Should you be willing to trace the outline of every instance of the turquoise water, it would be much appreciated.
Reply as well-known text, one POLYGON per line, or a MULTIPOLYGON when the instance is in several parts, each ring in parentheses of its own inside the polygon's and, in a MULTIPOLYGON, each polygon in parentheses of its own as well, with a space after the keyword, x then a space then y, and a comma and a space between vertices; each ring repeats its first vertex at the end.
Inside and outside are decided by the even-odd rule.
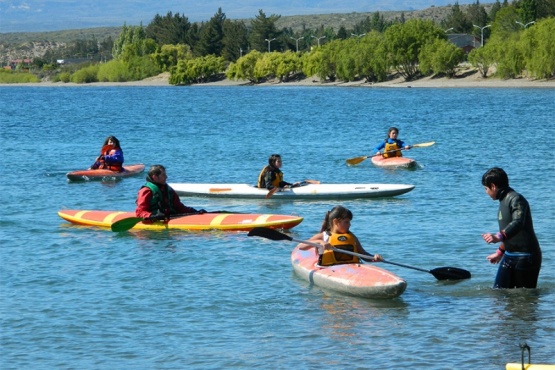
MULTIPOLYGON (((0 111, 4 209, 0 221, 1 250, 0 293, 0 368, 5 369, 42 369, 87 368, 104 369, 339 368, 502 369, 507 362, 520 362, 519 342, 528 342, 535 363, 555 363, 555 274, 554 270, 555 156, 550 144, 555 134, 555 89, 416 89, 313 87, 0 87, 0 111), (395 300, 368 300, 344 296, 311 286, 293 274, 289 259, 294 244, 247 237, 245 233, 139 232, 116 234, 109 231, 70 225, 56 216, 59 209, 133 210, 136 193, 145 178, 141 176, 120 181, 68 183, 64 173, 90 166, 107 135, 116 135, 121 141, 127 163, 165 164, 171 182, 228 182, 253 183, 271 153, 282 153, 286 180, 316 179, 328 183, 400 183, 417 185, 413 191, 395 198, 341 202, 355 213, 352 228, 368 251, 381 254, 388 260, 427 269, 452 265, 472 271, 472 279, 455 283, 437 281, 431 274, 391 265, 382 266, 408 280, 407 291, 395 300), (484 243, 479 234, 497 230, 497 204, 486 195, 480 183, 482 173, 491 166, 505 167, 514 188, 524 194, 531 204, 536 231, 545 256, 537 290, 494 291, 491 287, 497 269, 484 258, 496 249, 484 243), (404 152, 419 162, 419 169, 392 171, 372 167, 369 160, 355 167, 347 167, 344 159, 370 154, 392 124, 400 128, 400 138, 412 144, 436 140, 436 145, 404 152)), ((182 198, 185 204, 210 210, 301 215, 306 219, 290 233, 295 239, 306 239, 318 231, 325 212, 337 203, 333 201, 212 200, 200 198, 182 198)))

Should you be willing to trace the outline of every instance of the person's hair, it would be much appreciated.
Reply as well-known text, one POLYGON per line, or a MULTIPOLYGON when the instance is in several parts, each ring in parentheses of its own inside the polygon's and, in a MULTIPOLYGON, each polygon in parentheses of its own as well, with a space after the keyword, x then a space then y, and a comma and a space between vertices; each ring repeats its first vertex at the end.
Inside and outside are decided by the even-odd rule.
POLYGON ((161 174, 163 170, 164 171, 165 171, 165 167, 163 165, 157 164, 156 165, 152 165, 149 169, 147 176, 147 180, 150 181, 152 178, 152 176, 157 176, 161 174))
POLYGON ((271 154, 268 160, 269 165, 273 167, 276 167, 275 164, 277 161, 278 160, 282 159, 281 158, 280 154, 271 154))
POLYGON ((119 140, 114 136, 108 136, 105 140, 103 146, 104 144, 104 146, 108 144, 108 141, 112 140, 115 148, 121 149, 119 140))
POLYGON ((482 179, 482 185, 491 188, 491 185, 494 184, 499 188, 504 188, 509 187, 509 181, 507 173, 501 168, 497 167, 494 167, 489 169, 483 174, 482 179))
POLYGON ((392 131, 396 131, 398 135, 399 129, 397 127, 393 127, 393 126, 388 129, 388 133, 386 139, 386 140, 389 139, 390 135, 392 131))
POLYGON ((352 220, 353 216, 352 212, 348 209, 342 206, 336 206, 327 212, 323 222, 321 228, 320 232, 331 231, 331 227, 333 226, 333 220, 336 219, 341 220, 345 219, 352 220))

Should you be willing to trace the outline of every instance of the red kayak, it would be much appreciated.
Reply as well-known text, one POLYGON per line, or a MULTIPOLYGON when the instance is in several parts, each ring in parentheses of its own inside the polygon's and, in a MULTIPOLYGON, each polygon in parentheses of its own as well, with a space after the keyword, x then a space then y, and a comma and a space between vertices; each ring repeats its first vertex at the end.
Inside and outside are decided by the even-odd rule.
POLYGON ((69 181, 79 181, 102 180, 108 178, 122 178, 132 176, 139 174, 143 172, 145 168, 145 164, 134 164, 134 165, 123 166, 124 171, 113 171, 105 169, 87 170, 80 170, 67 173, 66 175, 69 181))

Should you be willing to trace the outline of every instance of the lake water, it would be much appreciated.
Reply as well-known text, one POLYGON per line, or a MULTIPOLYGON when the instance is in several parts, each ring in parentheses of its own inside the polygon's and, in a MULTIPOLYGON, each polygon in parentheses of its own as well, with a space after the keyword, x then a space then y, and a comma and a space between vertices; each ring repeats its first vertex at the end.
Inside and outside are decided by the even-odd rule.
MULTIPOLYGON (((0 330, 0 369, 220 369, 224 368, 451 369, 502 369, 507 362, 520 362, 520 342, 528 342, 535 363, 555 363, 555 240, 555 155, 551 143, 555 134, 555 89, 416 89, 317 87, 90 87, 40 87, 0 86, 0 119, 4 209, 1 214, 0 330), (395 198, 341 202, 355 213, 351 229, 369 252, 382 254, 387 260, 427 269, 452 265, 472 271, 472 279, 455 283, 437 281, 431 274, 391 265, 381 265, 408 280, 407 291, 395 300, 372 300, 350 297, 312 287, 293 273, 289 257, 294 244, 247 237, 245 233, 132 232, 116 234, 106 230, 73 226, 56 216, 59 209, 134 210, 136 193, 144 181, 144 175, 119 181, 67 183, 65 173, 90 166, 108 134, 120 138, 127 163, 165 164, 171 182, 253 183, 272 152, 283 155, 285 180, 315 179, 327 183, 400 183, 417 185, 413 191, 395 198), (481 175, 491 166, 501 166, 508 172, 512 186, 529 200, 543 253, 543 264, 536 290, 492 290, 497 268, 485 259, 497 247, 483 243, 480 233, 497 231, 497 203, 488 198, 481 185, 481 175), (415 171, 374 168, 369 160, 351 168, 345 165, 346 158, 371 154, 392 124, 400 128, 400 138, 411 144, 436 141, 436 145, 404 152, 420 164, 415 171)), ((295 239, 307 239, 318 231, 325 213, 338 203, 332 201, 218 200, 182 198, 186 205, 213 210, 301 215, 306 219, 290 233, 295 239)))

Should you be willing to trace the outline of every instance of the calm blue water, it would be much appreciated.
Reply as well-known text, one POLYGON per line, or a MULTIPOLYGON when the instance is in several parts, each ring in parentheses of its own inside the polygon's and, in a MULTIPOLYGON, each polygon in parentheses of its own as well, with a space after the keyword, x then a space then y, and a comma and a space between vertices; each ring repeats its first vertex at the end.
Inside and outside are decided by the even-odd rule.
MULTIPOLYGON (((5 369, 110 369, 335 368, 502 369, 507 362, 520 362, 519 343, 526 341, 532 348, 532 360, 537 363, 555 363, 555 246, 553 229, 555 217, 555 156, 551 143, 555 134, 555 89, 392 89, 321 87, 9 87, 0 87, 0 108, 3 210, 0 217, 1 254, 0 289, 0 368, 5 369), (165 164, 171 182, 254 182, 271 153, 282 153, 286 180, 316 179, 328 183, 415 183, 416 190, 396 198, 342 202, 356 215, 351 226, 367 250, 392 261, 427 269, 451 265, 472 271, 472 279, 456 283, 438 282, 431 274, 391 265, 382 265, 409 281, 407 291, 397 300, 376 301, 343 296, 308 285, 293 274, 289 259, 294 244, 247 237, 245 233, 122 233, 70 225, 56 216, 59 209, 133 210, 136 193, 144 180, 143 176, 116 182, 67 183, 64 173, 91 165, 105 137, 114 134, 121 140, 127 163, 165 164), (507 170, 513 187, 528 198, 544 255, 538 290, 493 291, 491 287, 497 269, 484 258, 497 247, 485 245, 479 234, 497 230, 497 204, 486 195, 480 183, 482 173, 491 166, 501 166, 507 170), (404 153, 421 163, 416 171, 388 171, 372 167, 369 160, 354 168, 344 165, 347 158, 370 154, 392 124, 400 127, 400 137, 410 143, 436 141, 436 145, 404 153)), ((304 240, 318 231, 324 215, 336 202, 286 202, 182 198, 187 205, 212 210, 303 215, 305 219, 290 235, 304 240)))

